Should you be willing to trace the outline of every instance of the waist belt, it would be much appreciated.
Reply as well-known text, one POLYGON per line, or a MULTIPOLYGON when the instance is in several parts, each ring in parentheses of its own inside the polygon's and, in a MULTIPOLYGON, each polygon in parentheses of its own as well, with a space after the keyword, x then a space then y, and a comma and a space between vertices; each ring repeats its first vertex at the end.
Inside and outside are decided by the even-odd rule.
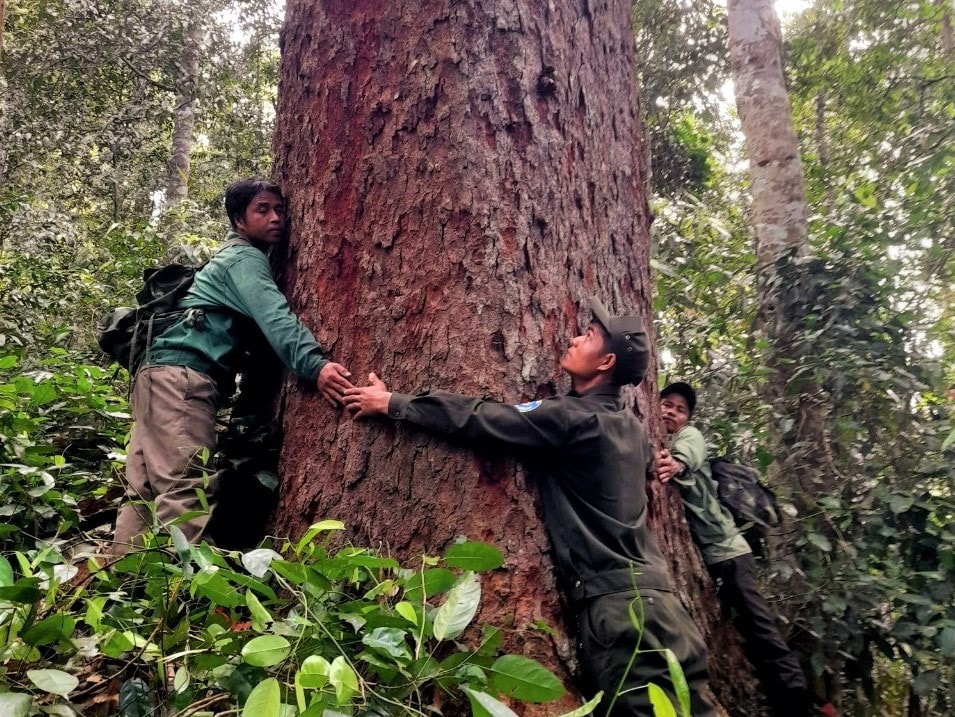
POLYGON ((652 590, 666 592, 672 592, 669 574, 664 570, 647 566, 635 567, 607 571, 587 576, 580 576, 569 586, 568 597, 573 603, 577 603, 600 596, 613 593, 646 590, 652 590))

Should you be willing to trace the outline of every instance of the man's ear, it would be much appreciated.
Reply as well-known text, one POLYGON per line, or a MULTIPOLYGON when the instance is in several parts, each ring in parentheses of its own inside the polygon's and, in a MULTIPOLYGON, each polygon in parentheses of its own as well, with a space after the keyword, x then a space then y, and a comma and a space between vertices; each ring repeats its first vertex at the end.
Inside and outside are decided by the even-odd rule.
POLYGON ((616 363, 616 357, 615 353, 606 353, 597 368, 599 371, 603 372, 612 373, 616 363))

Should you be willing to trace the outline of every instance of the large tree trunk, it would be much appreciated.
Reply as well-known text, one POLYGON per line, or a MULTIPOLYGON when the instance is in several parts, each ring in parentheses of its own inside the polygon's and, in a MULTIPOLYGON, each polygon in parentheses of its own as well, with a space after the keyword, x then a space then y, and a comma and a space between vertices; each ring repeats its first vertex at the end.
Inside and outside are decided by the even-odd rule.
MULTIPOLYGON (((590 319, 584 299, 597 293, 614 309, 642 314, 651 326, 647 207, 635 88, 634 51, 627 0, 578 4, 535 1, 395 2, 342 0, 292 0, 287 6, 275 148, 277 177, 289 196, 293 227, 285 278, 292 306, 359 381, 373 369, 398 391, 432 386, 516 402, 563 390, 556 361, 574 332, 590 319)), ((439 552, 459 535, 494 543, 506 554, 506 567, 486 580, 481 620, 513 626, 506 648, 539 659, 567 679, 574 660, 573 643, 560 611, 536 489, 512 460, 472 452, 388 423, 354 423, 301 386, 289 384, 285 394, 282 494, 274 525, 279 534, 296 534, 316 518, 342 518, 360 544, 379 545, 402 560, 439 552), (538 619, 555 627, 554 637, 532 629, 538 619)), ((686 531, 679 502, 669 491, 653 486, 653 521, 680 567, 681 591, 709 633, 717 612, 686 531)), ((637 392, 637 404, 654 432, 655 381, 650 377, 637 392)), ((737 653, 713 655, 738 668, 737 653)), ((729 681, 723 670, 716 683, 741 685, 744 677, 729 681)))

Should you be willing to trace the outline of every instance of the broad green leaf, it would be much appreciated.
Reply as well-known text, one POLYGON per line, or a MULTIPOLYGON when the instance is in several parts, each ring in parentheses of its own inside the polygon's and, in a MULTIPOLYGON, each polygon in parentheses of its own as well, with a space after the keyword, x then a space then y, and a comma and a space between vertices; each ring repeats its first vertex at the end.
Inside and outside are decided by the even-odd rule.
POLYGON ((253 639, 243 646, 241 653, 245 662, 258 667, 268 667, 276 665, 283 661, 291 651, 291 646, 286 638, 276 635, 264 635, 253 639))
POLYGON ((38 670, 28 670, 27 675, 31 682, 37 687, 43 691, 61 696, 65 698, 78 686, 79 682, 75 676, 60 670, 54 669, 40 669, 38 670))
POLYGON ((251 692, 242 710, 241 717, 280 717, 281 709, 280 683, 274 678, 267 678, 258 684, 251 692))
POLYGON ((652 682, 647 684, 648 693, 653 711, 654 717, 677 717, 676 711, 669 697, 664 690, 652 682))
POLYGON ((832 545, 827 537, 818 533, 809 533, 807 536, 807 540, 815 547, 824 552, 832 552, 832 545))
POLYGON ((191 555, 191 547, 182 530, 176 525, 169 525, 168 530, 175 548, 183 565, 184 572, 187 577, 192 574, 191 555))
POLYGON ((84 622, 95 631, 100 631, 103 614, 103 609, 106 603, 106 597, 98 597, 87 600, 87 608, 84 618, 84 622))
POLYGON ((481 542, 470 541, 450 546, 444 557, 444 561, 447 566, 476 572, 494 570, 504 565, 504 556, 495 546, 481 542))
POLYGON ((359 684, 357 675, 344 657, 339 655, 332 661, 329 674, 329 680, 336 692, 336 699, 339 706, 345 706, 349 704, 353 695, 359 690, 359 684))
POLYGON ((23 604, 32 604, 38 601, 41 596, 41 591, 39 590, 40 580, 32 577, 18 579, 14 584, 7 586, 0 586, 0 600, 23 604))
POLYGON ((410 661, 411 655, 405 640, 406 632, 402 629, 381 627, 373 630, 369 634, 362 636, 362 643, 373 650, 386 655, 396 660, 404 662, 410 661))
POLYGON ((135 641, 132 633, 128 631, 113 630, 107 633, 105 638, 100 643, 100 650, 108 657, 117 658, 134 647, 135 641))
POLYGON ((38 622, 22 633, 21 637, 25 643, 34 646, 49 645, 59 641, 68 639, 73 633, 75 626, 75 621, 71 616, 62 614, 54 614, 38 622))
POLYGON ((345 526, 343 522, 335 520, 324 520, 310 526, 303 535, 296 545, 295 550, 297 554, 302 552, 305 547, 312 542, 319 533, 333 531, 339 531, 344 530, 345 526))
POLYGON ((401 601, 395 605, 395 611, 403 618, 414 625, 418 625, 418 615, 413 605, 405 601, 401 601))
POLYGON ((684 672, 680 663, 676 656, 671 649, 665 648, 664 653, 667 663, 669 673, 679 705, 681 717, 691 717, 691 702, 689 689, 684 672))
POLYGON ((173 691, 176 693, 184 693, 189 687, 191 680, 191 676, 189 670, 184 666, 178 668, 174 674, 173 687, 173 691))
POLYGON ((911 509, 914 503, 914 499, 911 495, 892 494, 889 502, 889 506, 892 513, 897 515, 906 512, 911 509))
POLYGON ((12 567, 6 557, 0 556, 0 587, 8 587, 14 585, 14 575, 12 567))
POLYGON ((364 550, 356 551, 356 548, 350 547, 339 552, 334 558, 336 562, 340 562, 343 566, 352 567, 364 567, 373 569, 382 568, 393 570, 397 570, 401 567, 396 559, 367 554, 364 550))
POLYGON ((463 688, 468 697, 471 704, 473 717, 517 717, 516 713, 504 704, 490 695, 480 691, 468 688, 463 688))
POLYGON ((56 400, 58 396, 57 395, 56 387, 52 384, 48 382, 44 382, 36 385, 30 397, 30 403, 32 407, 37 407, 46 405, 56 400))
POLYGON ((955 443, 955 430, 954 428, 944 440, 941 446, 941 451, 944 452, 955 443))
POLYGON ((442 568, 435 568, 416 573, 407 579, 404 590, 404 597, 407 601, 417 604, 448 591, 455 585, 457 578, 452 571, 442 568))
POLYGON ((299 563, 292 562, 281 560, 273 560, 270 566, 275 573, 285 578, 296 585, 300 585, 306 582, 308 578, 307 570, 305 566, 299 563))
POLYGON ((193 595, 205 597, 216 605, 228 608, 234 608, 243 603, 242 595, 232 583, 214 566, 201 569, 192 582, 190 588, 193 595))
POLYGON ((245 596, 246 604, 250 611, 253 628, 257 631, 261 632, 265 630, 267 625, 273 621, 272 617, 256 596, 251 590, 247 590, 245 596))
POLYGON ((33 697, 28 694, 7 692, 9 693, 0 693, 0 715, 7 717, 29 717, 33 701, 33 697))
POLYGON ((481 595, 481 588, 479 579, 474 573, 468 572, 463 575, 461 579, 450 591, 445 601, 437 611, 434 618, 434 635, 436 639, 441 640, 457 637, 470 623, 476 613, 480 603, 481 595))
POLYGON ((527 702, 547 702, 562 696, 567 692, 558 678, 549 670, 534 660, 518 655, 504 655, 496 660, 490 669, 490 684, 496 691, 516 699, 527 702))
POLYGON ((331 673, 331 664, 324 657, 312 655, 304 660, 298 673, 296 679, 303 687, 313 689, 322 689, 329 681, 329 677, 331 673))

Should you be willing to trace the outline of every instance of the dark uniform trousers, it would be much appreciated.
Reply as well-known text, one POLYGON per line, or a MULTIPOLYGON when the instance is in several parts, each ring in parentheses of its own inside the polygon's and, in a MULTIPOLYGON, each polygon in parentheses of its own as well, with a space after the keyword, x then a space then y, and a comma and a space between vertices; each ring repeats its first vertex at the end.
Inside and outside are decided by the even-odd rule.
POLYGON ((643 588, 633 611, 639 620, 642 602, 643 624, 638 632, 629 613, 629 605, 634 599, 632 591, 614 593, 593 598, 577 606, 580 671, 583 689, 589 697, 603 690, 604 696, 595 713, 598 717, 653 716, 647 684, 653 682, 666 691, 678 713, 679 706, 662 649, 670 648, 680 663, 688 684, 693 717, 715 717, 716 713, 704 696, 707 688, 707 671, 706 650, 701 636, 672 592, 643 588))
POLYGON ((780 634, 773 614, 759 590, 752 553, 709 565, 708 570, 716 583, 718 597, 726 614, 731 616, 734 625, 744 639, 744 650, 765 690, 774 717, 805 717, 812 714, 811 697, 804 673, 796 657, 780 634))

